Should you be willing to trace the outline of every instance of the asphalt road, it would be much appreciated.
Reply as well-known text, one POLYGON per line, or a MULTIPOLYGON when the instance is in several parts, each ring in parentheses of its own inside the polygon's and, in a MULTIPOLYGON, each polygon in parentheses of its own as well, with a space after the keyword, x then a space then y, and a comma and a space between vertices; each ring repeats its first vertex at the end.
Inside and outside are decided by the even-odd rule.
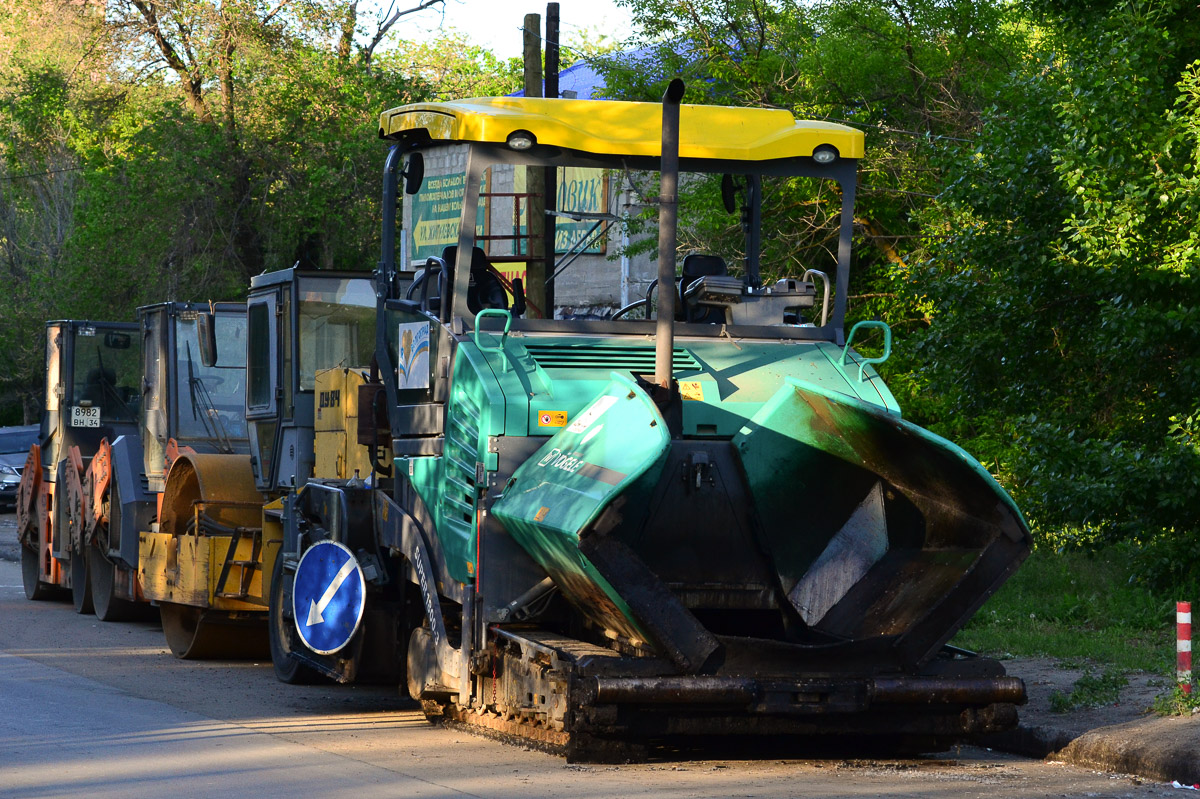
POLYGON ((15 513, 0 513, 0 560, 19 562, 20 553, 19 544, 17 540, 16 521, 15 513))
MULTIPOLYGON (((412 704, 387 688, 342 686, 287 686, 277 682, 266 662, 181 662, 170 656, 157 623, 106 624, 74 613, 69 602, 26 602, 18 563, 0 559, 0 797, 200 797, 237 795, 255 797, 483 797, 796 797, 1135 797, 1179 795, 1169 786, 969 748, 938 757, 913 760, 860 759, 852 752, 830 759, 810 759, 779 744, 732 758, 723 753, 623 766, 578 766, 539 752, 428 724, 412 704)), ((0 555, 7 555, 11 516, 0 518, 0 555)))

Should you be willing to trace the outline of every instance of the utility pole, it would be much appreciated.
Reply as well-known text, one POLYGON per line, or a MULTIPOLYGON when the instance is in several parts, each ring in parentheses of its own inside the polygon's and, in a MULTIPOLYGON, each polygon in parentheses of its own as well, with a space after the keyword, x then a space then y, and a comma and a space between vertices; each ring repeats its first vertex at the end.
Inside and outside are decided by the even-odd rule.
MULTIPOLYGON (((549 2, 547 6, 546 19, 545 80, 544 97, 556 100, 559 96, 559 2, 549 2)), ((557 250, 556 241, 556 229, 557 215, 548 212, 544 217, 546 249, 545 256, 545 267, 547 278, 554 275, 557 250)), ((544 167, 544 186, 545 210, 552 212, 557 210, 557 178, 558 170, 556 166, 544 167)), ((555 282, 550 282, 546 287, 545 292, 547 315, 552 318, 555 301, 555 282)))
MULTIPOLYGON (((553 318, 553 309, 550 305, 546 281, 551 272, 547 272, 546 253, 548 249, 552 263, 554 247, 552 242, 546 248, 546 184, 544 167, 525 167, 526 191, 529 195, 526 204, 526 230, 528 246, 526 268, 526 297, 531 304, 541 309, 545 318, 553 318)), ((543 94, 541 46, 541 18, 539 14, 527 14, 524 19, 524 93, 527 98, 540 98, 543 94)))

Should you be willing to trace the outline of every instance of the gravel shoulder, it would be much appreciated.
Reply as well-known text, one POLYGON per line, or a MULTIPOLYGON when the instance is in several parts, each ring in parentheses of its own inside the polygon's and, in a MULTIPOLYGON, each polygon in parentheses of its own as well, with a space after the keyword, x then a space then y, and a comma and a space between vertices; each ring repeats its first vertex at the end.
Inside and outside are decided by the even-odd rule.
POLYGON ((1019 711, 1022 726, 1052 727, 1077 736, 1089 730, 1152 717, 1151 707, 1156 697, 1168 691, 1170 687, 1163 676, 1144 672, 1132 672, 1126 675, 1129 684, 1121 689, 1117 702, 1096 707, 1076 708, 1066 712, 1056 712, 1051 709, 1051 696, 1057 692, 1069 694, 1077 681, 1087 673, 1084 669, 1064 666, 1062 662, 1049 658, 1011 658, 1002 661, 1008 673, 1024 679, 1029 700, 1019 711))

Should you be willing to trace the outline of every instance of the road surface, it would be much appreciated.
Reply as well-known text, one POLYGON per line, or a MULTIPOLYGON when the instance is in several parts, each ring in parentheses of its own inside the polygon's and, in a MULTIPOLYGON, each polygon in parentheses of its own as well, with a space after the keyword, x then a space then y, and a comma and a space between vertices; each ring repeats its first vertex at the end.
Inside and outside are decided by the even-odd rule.
MULTIPOLYGON (((726 753, 687 756, 679 760, 617 766, 571 766, 561 758, 427 723, 413 704, 385 686, 289 686, 276 682, 269 662, 179 662, 169 654, 158 623, 106 623, 75 613, 69 601, 29 602, 23 596, 19 563, 0 559, 0 797, 121 797, 350 797, 573 797, 861 797, 1139 797, 1181 795, 1169 786, 969 748, 920 760, 857 759, 854 752, 828 759, 809 759, 780 745, 733 757, 726 753)), ((0 517, 0 539, 8 539, 12 516, 0 517)))

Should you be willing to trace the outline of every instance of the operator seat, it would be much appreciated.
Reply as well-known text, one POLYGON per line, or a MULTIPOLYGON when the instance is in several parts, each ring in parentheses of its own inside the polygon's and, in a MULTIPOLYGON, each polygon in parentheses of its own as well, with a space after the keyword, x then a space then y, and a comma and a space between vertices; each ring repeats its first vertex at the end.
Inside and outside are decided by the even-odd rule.
POLYGON ((695 280, 705 276, 725 276, 729 273, 726 263, 721 256, 708 254, 692 253, 685 257, 682 268, 682 274, 679 280, 679 295, 676 308, 676 320, 700 323, 721 323, 725 321, 724 308, 706 306, 688 307, 684 293, 695 280))
MULTIPOLYGON (((486 308, 497 308, 508 311, 508 298, 505 289, 493 272, 493 268, 482 248, 474 247, 472 253, 467 298, 468 309, 473 315, 486 308)), ((458 247, 449 246, 443 249, 442 258, 446 265, 445 273, 439 275, 439 297, 446 296, 445 285, 452 283, 458 247)))
POLYGON ((95 407, 107 408, 108 400, 117 397, 116 390, 116 373, 111 368, 98 366, 92 368, 87 374, 80 399, 88 401, 95 407))

